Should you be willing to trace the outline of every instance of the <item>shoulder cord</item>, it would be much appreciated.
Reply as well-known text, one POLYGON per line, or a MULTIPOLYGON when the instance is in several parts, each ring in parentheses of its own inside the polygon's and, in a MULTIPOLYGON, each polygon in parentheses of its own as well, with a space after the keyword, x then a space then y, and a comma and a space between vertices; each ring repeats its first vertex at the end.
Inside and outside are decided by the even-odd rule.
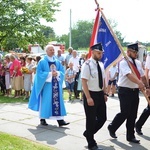
POLYGON ((93 78, 94 78, 91 72, 91 68, 88 61, 87 63, 86 61, 86 65, 88 65, 90 73, 90 74, 92 77, 93 78))

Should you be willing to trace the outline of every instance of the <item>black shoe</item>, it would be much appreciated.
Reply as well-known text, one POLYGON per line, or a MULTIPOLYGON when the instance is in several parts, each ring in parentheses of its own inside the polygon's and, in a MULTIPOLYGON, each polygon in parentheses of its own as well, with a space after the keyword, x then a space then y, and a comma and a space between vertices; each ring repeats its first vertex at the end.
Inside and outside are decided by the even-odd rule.
POLYGON ((114 94, 112 94, 111 97, 114 97, 114 94))
POLYGON ((96 146, 91 147, 93 148, 87 148, 90 150, 102 150, 104 149, 100 148, 96 145, 96 146))
POLYGON ((117 138, 117 137, 115 133, 115 131, 114 133, 111 129, 111 125, 108 125, 108 127, 109 133, 112 138, 117 138))
POLYGON ((80 99, 78 94, 75 94, 75 98, 78 99, 80 99))
POLYGON ((67 122, 63 121, 65 120, 57 120, 57 121, 60 127, 61 126, 65 126, 71 123, 67 122))
POLYGON ((127 141, 135 143, 140 143, 140 140, 135 139, 137 138, 133 138, 131 139, 127 139, 127 141))
POLYGON ((71 97, 69 95, 69 101, 71 101, 71 97))
POLYGON ((87 135, 86 131, 84 131, 83 136, 86 137, 87 137, 87 135))
POLYGON ((137 134, 142 135, 143 135, 143 134, 140 128, 138 128, 135 124, 135 129, 137 133, 137 134))
POLYGON ((77 99, 80 99, 79 96, 74 97, 77 99))
POLYGON ((45 119, 41 119, 40 122, 41 125, 45 126, 49 125, 47 124, 45 119))

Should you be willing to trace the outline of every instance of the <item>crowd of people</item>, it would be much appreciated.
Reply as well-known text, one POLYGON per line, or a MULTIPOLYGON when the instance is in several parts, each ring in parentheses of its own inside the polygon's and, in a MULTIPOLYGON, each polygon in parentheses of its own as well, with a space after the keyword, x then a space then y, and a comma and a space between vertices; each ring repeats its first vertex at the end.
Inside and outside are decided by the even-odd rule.
POLYGON ((75 50, 71 47, 68 48, 68 53, 64 59, 61 50, 58 50, 57 54, 54 53, 54 46, 50 45, 45 46, 46 54, 41 60, 41 57, 31 58, 30 56, 22 57, 24 56, 18 57, 14 54, 5 56, 0 61, 0 81, 1 91, 4 96, 12 97, 12 90, 14 90, 14 97, 17 98, 24 95, 24 99, 29 99, 28 107, 32 110, 39 112, 40 124, 46 126, 47 125, 46 119, 52 119, 57 120, 59 126, 69 125, 69 122, 64 121, 64 116, 66 116, 66 111, 63 96, 63 88, 65 87, 68 92, 68 97, 69 101, 76 99, 82 100, 85 112, 86 120, 86 128, 83 134, 87 141, 89 150, 97 150, 99 149, 95 140, 94 135, 104 124, 107 119, 107 107, 106 103, 109 95, 113 98, 117 87, 118 93, 118 97, 120 104, 120 111, 108 126, 108 132, 112 138, 117 138, 116 131, 126 120, 126 137, 127 141, 135 143, 141 143, 134 135, 134 129, 138 134, 142 135, 142 127, 150 115, 150 107, 148 104, 139 118, 136 122, 139 103, 139 91, 145 92, 149 98, 150 96, 150 55, 148 54, 145 60, 144 67, 142 64, 137 58, 138 54, 138 43, 131 44, 127 46, 127 59, 121 59, 117 64, 115 63, 109 70, 107 75, 105 71, 103 63, 99 61, 102 57, 104 51, 101 42, 91 46, 92 55, 90 59, 88 59, 88 53, 82 54, 80 58, 75 50), (108 76, 108 80, 106 84, 106 76, 108 76))
POLYGON ((0 82, 1 92, 3 96, 7 97, 11 97, 18 98, 22 96, 24 96, 24 99, 28 99, 30 95, 31 90, 31 86, 33 82, 33 77, 35 72, 34 69, 36 66, 38 62, 39 56, 36 57, 38 58, 33 58, 27 55, 18 57, 16 54, 7 54, 0 59, 0 82))
MULTIPOLYGON (((25 55, 25 56, 21 55, 17 55, 17 53, 13 53, 11 54, 7 54, 3 56, 1 56, 0 63, 0 89, 3 96, 7 97, 11 97, 18 98, 23 96, 23 100, 28 100, 31 92, 37 65, 41 57, 39 56, 34 57, 29 55, 25 55)), ((68 92, 68 98, 70 101, 75 99, 76 98, 83 99, 82 96, 81 76, 80 74, 82 65, 87 58, 87 54, 82 54, 80 58, 80 55, 79 57, 76 50, 75 49, 74 51, 72 47, 68 47, 68 53, 65 58, 62 54, 62 53, 61 49, 58 49, 57 54, 54 54, 55 58, 60 61, 63 67, 65 72, 64 73, 65 75, 63 83, 63 88, 66 88, 68 92)))

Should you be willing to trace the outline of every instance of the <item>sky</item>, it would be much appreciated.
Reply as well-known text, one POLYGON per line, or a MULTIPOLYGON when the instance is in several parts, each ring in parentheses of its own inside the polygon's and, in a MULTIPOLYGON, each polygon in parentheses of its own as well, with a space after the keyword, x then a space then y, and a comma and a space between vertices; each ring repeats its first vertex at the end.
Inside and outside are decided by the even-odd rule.
MULTIPOLYGON (((101 0, 97 0, 100 5, 101 8, 103 8, 103 12, 106 18, 109 19, 113 20, 118 24, 116 29, 121 32, 122 36, 123 37, 124 37, 126 42, 134 42, 138 40, 138 41, 143 42, 150 42, 150 15, 149 17, 150 11, 150 1, 148 0, 101 0)), ((56 22, 50 23, 50 25, 54 30, 56 34, 57 35, 61 36, 62 34, 66 34, 69 32, 70 22, 70 8, 71 10, 71 20, 72 28, 77 21, 81 20, 85 20, 90 21, 94 19, 95 19, 96 15, 95 7, 96 8, 95 0, 56 0, 62 2, 61 6, 60 7, 60 12, 56 12, 55 16, 56 20, 56 22)))

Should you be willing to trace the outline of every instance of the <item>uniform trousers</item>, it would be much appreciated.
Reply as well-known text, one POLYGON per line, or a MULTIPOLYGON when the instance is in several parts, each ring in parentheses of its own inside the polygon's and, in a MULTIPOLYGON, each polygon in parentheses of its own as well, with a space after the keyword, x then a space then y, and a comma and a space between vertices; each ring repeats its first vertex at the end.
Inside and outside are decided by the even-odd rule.
MULTIPOLYGON (((142 127, 148 118, 150 114, 150 106, 148 105, 143 111, 141 115, 136 123, 136 126, 140 131, 142 127)), ((150 78, 149 80, 149 85, 150 83, 150 78)))
POLYGON ((77 81, 79 77, 79 73, 78 71, 75 77, 74 88, 74 92, 75 98, 78 98, 79 96, 79 91, 77 91, 78 81, 77 81))
POLYGON ((106 104, 104 99, 104 95, 103 91, 97 92, 90 91, 91 98, 92 98, 94 102, 94 106, 90 106, 87 104, 87 100, 85 94, 83 95, 84 103, 84 107, 86 118, 86 139, 88 143, 88 147, 90 148, 97 145, 95 140, 94 139, 94 134, 102 127, 106 120, 107 119, 106 114, 106 104))
POLYGON ((148 105, 143 111, 140 117, 136 123, 136 127, 139 129, 141 129, 144 124, 148 118, 150 114, 150 106, 148 105))
POLYGON ((134 129, 135 125, 135 121, 137 117, 137 114, 139 102, 139 90, 138 88, 134 89, 132 89, 124 87, 118 87, 118 95, 120 102, 120 113, 117 114, 110 125, 112 131, 115 132, 123 123, 126 119, 126 126, 127 132, 126 136, 127 140, 132 140, 130 139, 135 138, 134 133, 135 133, 134 129))

